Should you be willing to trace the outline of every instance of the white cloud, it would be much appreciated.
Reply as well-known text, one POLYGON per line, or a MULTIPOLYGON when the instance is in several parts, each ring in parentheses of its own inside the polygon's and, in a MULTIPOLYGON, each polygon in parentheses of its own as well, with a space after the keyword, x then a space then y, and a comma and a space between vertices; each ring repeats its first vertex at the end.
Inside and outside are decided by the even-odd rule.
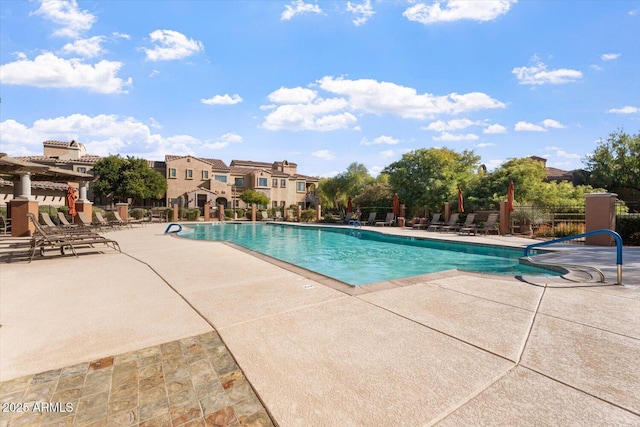
POLYGON ((202 42, 187 38, 183 33, 171 30, 154 30, 150 35, 151 41, 155 43, 153 49, 143 48, 146 53, 146 58, 151 61, 176 60, 190 56, 204 50, 202 42))
POLYGON ((349 1, 347 3, 347 11, 351 12, 356 16, 352 22, 357 26, 363 25, 376 13, 372 8, 370 0, 365 0, 364 3, 358 4, 354 4, 349 1))
POLYGON ((481 148, 485 148, 495 146, 495 143, 485 142, 483 143, 474 144, 474 147, 481 148))
POLYGON ((283 104, 305 104, 310 102, 317 97, 316 92, 310 89, 300 87, 290 88, 281 87, 281 88, 274 91, 268 95, 268 99, 272 102, 283 104))
POLYGON ((554 84, 561 84, 574 82, 582 78, 582 72, 570 69, 560 69, 548 71, 546 65, 541 62, 534 56, 531 60, 536 63, 530 67, 515 67, 512 71, 519 81, 519 84, 535 85, 554 84))
POLYGON ((112 35, 117 38, 121 38, 123 39, 130 40, 131 38, 131 36, 130 35, 125 33, 113 32, 112 35))
POLYGON ((383 144, 392 145, 398 144, 400 141, 397 139, 390 136, 387 136, 383 135, 379 137, 378 137, 371 141, 369 141, 366 137, 364 138, 360 141, 360 145, 363 145, 367 146, 372 145, 379 145, 383 144))
POLYGON ((380 152, 380 156, 385 159, 393 158, 396 156, 396 152, 393 150, 385 150, 380 152))
POLYGON ((625 106, 621 108, 615 108, 607 110, 607 113, 622 114, 631 114, 638 113, 640 110, 638 107, 632 106, 625 106))
POLYGON ((150 124, 150 127, 157 129, 162 129, 162 125, 158 122, 152 117, 151 116, 149 120, 150 124))
POLYGON ((606 53, 601 55, 601 60, 606 61, 614 60, 620 57, 622 55, 618 53, 606 53))
POLYGON ((214 97, 207 99, 200 99, 201 103, 208 105, 231 105, 239 103, 244 100, 237 94, 230 96, 228 93, 223 95, 215 95, 214 97))
POLYGON ((95 16, 86 10, 80 10, 76 0, 40 0, 40 7, 31 14, 35 15, 39 15, 59 26, 60 28, 54 31, 53 35, 73 38, 78 37, 79 34, 90 29, 96 20, 95 16))
POLYGON ((312 103, 304 104, 291 104, 281 105, 267 115, 262 125, 265 129, 272 130, 307 130, 328 131, 346 128, 357 121, 356 117, 351 113, 343 111, 348 105, 345 99, 337 98, 326 99, 317 98, 312 103))
POLYGON ((443 96, 435 96, 431 94, 418 94, 415 89, 388 82, 380 82, 370 79, 351 80, 326 76, 317 82, 323 90, 348 97, 349 105, 352 109, 375 114, 394 114, 404 118, 425 119, 430 118, 437 114, 455 114, 470 111, 506 107, 503 103, 494 99, 483 93, 475 92, 464 94, 453 93, 443 96))
POLYGON ((603 69, 604 68, 596 64, 591 64, 590 67, 595 70, 598 71, 602 71, 603 69))
POLYGON ((233 143, 239 143, 243 141, 242 136, 232 132, 223 135, 217 138, 215 142, 209 142, 202 144, 202 148, 209 149, 221 149, 226 147, 233 143))
POLYGON ((545 150, 553 152, 553 155, 564 158, 573 159, 579 159, 582 157, 580 154, 570 153, 567 152, 558 147, 552 146, 548 146, 550 147, 545 147, 545 150))
POLYGON ((107 39, 103 36, 95 36, 90 38, 77 40, 72 43, 68 43, 63 46, 62 51, 67 54, 74 54, 79 55, 84 58, 93 58, 101 55, 105 52, 101 44, 107 39))
POLYGON ((453 134, 446 132, 442 132, 440 136, 434 136, 432 140, 439 141, 466 141, 475 140, 479 139, 477 135, 473 134, 453 134))
POLYGON ((497 124, 492 124, 494 125, 490 125, 483 130, 483 133, 488 134, 502 134, 507 132, 507 128, 501 125, 497 124))
POLYGON ((149 74, 150 79, 151 78, 155 77, 155 76, 160 74, 160 71, 155 69, 149 74))
POLYGON ((296 0, 291 2, 291 5, 285 5, 285 9, 281 15, 281 20, 288 20, 292 19, 296 15, 312 13, 321 14, 323 13, 320 7, 316 5, 305 3, 301 0, 296 0))
POLYGON ((335 155, 331 152, 329 150, 323 149, 325 150, 319 150, 311 153, 313 156, 327 160, 331 160, 335 159, 335 155))
POLYGON ((555 120, 551 119, 546 119, 542 121, 542 125, 547 128, 552 128, 561 129, 566 127, 559 122, 555 120))
POLYGON ((23 56, 17 61, 0 66, 0 80, 3 84, 14 85, 23 85, 39 87, 72 88, 80 88, 87 89, 93 92, 109 94, 116 93, 126 93, 125 87, 132 84, 131 77, 126 81, 116 76, 122 65, 121 62, 103 60, 93 65, 84 63, 78 59, 62 59, 51 53, 45 53, 38 56, 32 61, 23 56))
POLYGON ((544 128, 544 127, 527 122, 523 121, 520 121, 516 123, 515 127, 515 131, 531 131, 544 132, 548 130, 544 128))
POLYGON ((516 2, 516 0, 489 0, 479 1, 457 0, 446 0, 442 1, 436 1, 430 5, 419 3, 407 9, 403 14, 407 19, 424 24, 431 24, 439 22, 449 22, 461 20, 471 20, 483 22, 493 20, 509 11, 511 4, 516 2), (440 6, 444 4, 444 8, 440 6))
POLYGON ((369 172, 372 177, 376 177, 384 170, 385 166, 381 166, 378 165, 374 166, 370 167, 372 168, 368 168, 369 172))
POLYGON ((488 171, 492 171, 502 164, 503 162, 504 164, 504 160, 500 159, 491 159, 483 163, 487 168, 488 171))
POLYGON ((453 119, 455 120, 443 121, 439 120, 431 123, 424 129, 436 131, 441 132, 449 130, 457 130, 466 128, 474 125, 478 125, 480 123, 472 121, 468 119, 453 119))

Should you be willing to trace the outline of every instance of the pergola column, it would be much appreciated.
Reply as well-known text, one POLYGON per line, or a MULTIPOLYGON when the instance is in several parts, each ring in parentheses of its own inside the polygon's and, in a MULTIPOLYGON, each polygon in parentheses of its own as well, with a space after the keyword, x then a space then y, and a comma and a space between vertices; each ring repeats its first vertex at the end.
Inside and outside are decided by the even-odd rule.
MULTIPOLYGON (((31 213, 38 219, 38 204, 31 192, 31 174, 28 172, 19 173, 20 178, 19 187, 19 195, 11 201, 12 237, 22 237, 31 236, 35 231, 35 227, 27 217, 27 213, 31 213)), ((15 184, 14 186, 14 195, 15 193, 15 184)))
POLYGON ((85 181, 80 181, 79 186, 79 197, 78 201, 81 202, 88 202, 87 195, 88 183, 85 181))

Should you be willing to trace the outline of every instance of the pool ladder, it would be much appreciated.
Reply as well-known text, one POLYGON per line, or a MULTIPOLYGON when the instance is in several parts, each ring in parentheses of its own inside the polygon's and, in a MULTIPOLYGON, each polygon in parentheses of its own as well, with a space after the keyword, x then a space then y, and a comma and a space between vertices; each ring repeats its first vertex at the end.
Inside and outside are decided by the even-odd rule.
POLYGON ((614 231, 606 229, 602 229, 576 235, 568 236, 552 240, 529 245, 525 248, 524 257, 532 264, 573 268, 579 270, 587 270, 594 271, 600 278, 600 282, 605 282, 605 277, 603 272, 598 268, 589 266, 565 264, 558 264, 536 261, 530 257, 530 251, 534 248, 576 239, 601 234, 608 234, 614 237, 616 244, 617 285, 622 285, 622 267, 623 263, 622 258, 622 251, 623 245, 621 236, 614 231))

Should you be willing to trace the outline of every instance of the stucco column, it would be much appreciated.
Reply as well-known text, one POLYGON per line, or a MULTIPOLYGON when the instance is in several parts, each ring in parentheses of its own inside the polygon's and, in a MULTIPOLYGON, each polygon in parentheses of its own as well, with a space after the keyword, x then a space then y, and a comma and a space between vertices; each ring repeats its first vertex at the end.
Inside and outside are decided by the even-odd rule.
POLYGON ((123 221, 127 221, 128 219, 128 204, 126 203, 117 203, 116 205, 116 209, 119 215, 122 219, 123 221))
POLYGON ((206 201, 203 208, 204 221, 206 222, 210 221, 210 208, 211 204, 210 201, 206 201))
POLYGON ((14 197, 10 205, 11 213, 10 213, 12 224, 12 237, 24 237, 33 235, 35 231, 35 227, 26 215, 31 212, 38 220, 38 203, 35 198, 31 193, 31 180, 30 173, 20 173, 20 179, 16 197, 16 183, 14 182, 14 197))
POLYGON ((500 202, 499 223, 499 231, 501 235, 505 235, 509 234, 510 218, 510 213, 508 207, 508 203, 509 202, 505 201, 500 202))
POLYGON ((321 205, 318 204, 316 207, 316 221, 319 222, 322 220, 322 212, 321 205))
POLYGON ((173 221, 175 222, 179 220, 179 209, 178 204, 174 204, 173 207, 173 221))
POLYGON ((257 217, 257 212, 256 205, 254 202, 251 206, 251 219, 254 223, 256 221, 257 217))
POLYGON ((88 202, 87 196, 87 192, 88 184, 86 181, 81 181, 79 184, 79 196, 78 201, 84 202, 88 202))
POLYGON ((218 206, 218 217, 219 221, 224 221, 225 219, 224 205, 220 204, 218 206))
MULTIPOLYGON (((585 231, 589 232, 601 229, 606 229, 615 231, 616 222, 615 207, 615 201, 618 194, 612 193, 593 193, 585 195, 585 231)), ((613 238, 607 234, 601 234, 587 237, 586 236, 585 245, 611 246, 615 243, 613 238)))
POLYGON ((449 219, 451 212, 451 207, 449 202, 445 202, 444 207, 444 221, 448 223, 449 219))
POLYGON ((301 212, 302 210, 300 205, 298 205, 297 208, 297 216, 298 222, 301 222, 301 212))
MULTIPOLYGON (((92 221, 92 203, 88 201, 84 201, 76 200, 75 204, 76 212, 76 217, 78 213, 83 212, 88 221, 92 221)), ((76 219, 75 223, 80 223, 80 221, 76 219)))
POLYGON ((34 198, 31 193, 31 180, 30 173, 21 173, 20 176, 20 188, 18 197, 24 200, 33 200, 34 198))

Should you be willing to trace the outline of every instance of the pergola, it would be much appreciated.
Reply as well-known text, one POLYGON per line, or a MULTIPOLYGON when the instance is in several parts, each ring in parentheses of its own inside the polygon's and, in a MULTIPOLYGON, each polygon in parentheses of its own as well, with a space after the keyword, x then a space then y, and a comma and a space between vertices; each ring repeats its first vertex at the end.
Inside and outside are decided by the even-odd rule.
POLYGON ((19 186, 14 185, 14 198, 11 203, 12 235, 17 236, 30 235, 32 231, 25 213, 32 210, 28 204, 35 204, 35 211, 37 216, 37 201, 33 200, 31 192, 31 181, 78 182, 80 186, 78 203, 90 203, 87 199, 87 183, 97 179, 92 175, 60 168, 43 165, 10 157, 5 153, 0 153, 0 176, 15 183, 19 181, 19 186), (14 209, 15 205, 21 206, 19 210, 14 209), (22 207, 26 204, 26 210, 22 207))

